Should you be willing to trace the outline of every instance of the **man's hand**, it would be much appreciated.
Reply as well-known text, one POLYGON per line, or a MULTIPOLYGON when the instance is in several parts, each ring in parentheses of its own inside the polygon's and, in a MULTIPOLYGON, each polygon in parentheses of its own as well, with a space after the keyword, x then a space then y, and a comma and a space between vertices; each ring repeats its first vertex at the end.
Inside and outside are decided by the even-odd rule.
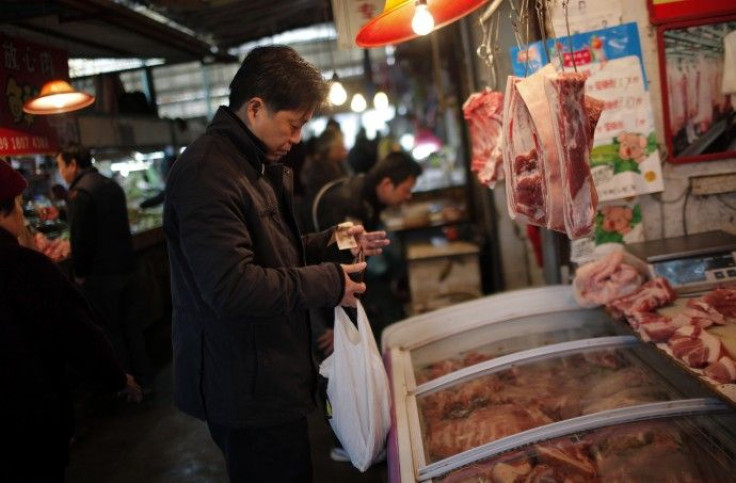
POLYGON ((363 251, 364 256, 372 256, 382 253, 382 248, 390 244, 390 240, 386 239, 386 232, 382 231, 366 232, 362 225, 356 225, 351 227, 347 230, 347 234, 354 237, 358 245, 356 248, 351 249, 352 254, 355 256, 361 251, 363 251))
POLYGON ((331 355, 334 350, 334 333, 333 329, 326 329, 322 335, 318 337, 317 342, 318 349, 323 353, 325 357, 331 355))
POLYGON ((357 304, 357 297, 366 290, 366 285, 363 283, 357 283, 352 280, 349 274, 362 272, 367 266, 366 262, 359 262, 361 263, 349 264, 341 264, 345 279, 345 291, 339 305, 355 307, 357 304))
POLYGON ((125 398, 126 402, 131 402, 140 403, 143 398, 143 394, 142 390, 140 386, 135 380, 131 374, 126 374, 126 383, 125 388, 118 392, 118 396, 125 398))

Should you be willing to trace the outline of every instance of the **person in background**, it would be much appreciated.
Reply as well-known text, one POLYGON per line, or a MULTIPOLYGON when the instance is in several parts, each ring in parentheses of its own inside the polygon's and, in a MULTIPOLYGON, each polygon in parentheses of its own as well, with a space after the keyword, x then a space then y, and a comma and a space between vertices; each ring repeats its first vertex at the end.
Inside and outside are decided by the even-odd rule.
POLYGON ((72 143, 60 150, 56 157, 57 167, 62 178, 69 184, 68 203, 71 252, 74 280, 82 289, 94 309, 100 313, 103 327, 124 367, 136 377, 148 393, 152 380, 151 371, 141 324, 143 296, 140 292, 136 274, 136 266, 124 192, 116 182, 100 174, 92 165, 92 159, 88 149, 76 143, 72 143))
POLYGON ((380 139, 378 134, 374 140, 368 139, 365 128, 361 127, 356 136, 354 144, 348 154, 348 163, 350 167, 355 174, 367 173, 378 161, 378 146, 380 139))
POLYGON ((0 308, 0 377, 3 387, 0 403, 0 411, 4 416, 0 444, 0 481, 9 483, 22 482, 62 482, 69 459, 69 443, 73 433, 73 407, 66 376, 66 364, 112 391, 120 391, 129 401, 140 402, 142 393, 134 378, 122 369, 107 338, 97 325, 86 301, 76 288, 47 257, 33 249, 22 247, 17 241, 25 226, 20 195, 27 185, 25 180, 6 163, 0 160, 0 308))
MULTIPOLYGON (((363 225, 366 230, 373 231, 379 229, 381 212, 388 207, 395 207, 410 199, 412 190, 422 172, 422 167, 409 155, 403 152, 393 152, 379 162, 366 174, 342 179, 329 186, 314 200, 312 210, 316 229, 341 223, 347 221, 363 225)), ((387 271, 369 269, 366 273, 366 280, 370 288, 361 298, 376 338, 380 342, 381 331, 389 323, 402 318, 403 310, 401 303, 389 288, 389 275, 387 271)), ((316 347, 319 360, 323 360, 333 352, 333 341, 334 313, 331 309, 319 308, 311 311, 313 342, 316 347)), ((347 462, 350 458, 336 440, 330 456, 333 460, 347 462)), ((326 395, 325 381, 321 381, 322 398, 326 395)), ((372 262, 378 262, 379 258, 374 258, 372 262)))
MULTIPOLYGON (((212 438, 224 454, 231 482, 312 482, 312 468, 306 415, 315 408, 316 370, 310 347, 309 308, 356 304, 356 294, 364 292, 365 284, 355 282, 348 276, 364 270, 365 264, 321 263, 325 258, 336 256, 335 228, 303 237, 297 227, 293 206, 293 175, 280 161, 301 138, 302 129, 326 98, 327 85, 318 70, 299 56, 292 48, 278 45, 254 48, 245 58, 230 85, 229 106, 220 107, 204 133, 179 157, 168 178, 164 211, 164 227, 169 249, 173 300, 174 402, 182 411, 207 422, 212 438)), ((379 254, 388 243, 383 232, 367 233, 358 225, 347 232, 366 256, 379 254)))
POLYGON ((315 141, 313 154, 306 160, 301 173, 301 182, 305 192, 305 198, 308 207, 315 195, 323 186, 332 181, 349 175, 349 171, 346 163, 348 152, 345 146, 342 132, 337 127, 327 127, 315 141))

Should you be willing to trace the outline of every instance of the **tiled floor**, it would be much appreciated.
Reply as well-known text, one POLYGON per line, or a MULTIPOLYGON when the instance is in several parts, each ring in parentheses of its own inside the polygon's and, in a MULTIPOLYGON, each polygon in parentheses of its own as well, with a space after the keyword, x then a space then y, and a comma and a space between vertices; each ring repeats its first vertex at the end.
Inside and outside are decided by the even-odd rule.
MULTIPOLYGON (((71 450, 71 463, 67 472, 67 483, 139 483, 228 482, 221 453, 211 440, 205 424, 178 411, 171 403, 171 364, 165 357, 156 376, 154 397, 138 405, 131 405, 97 394, 80 394, 77 398, 77 434, 71 450)), ((332 444, 331 430, 319 412, 315 412, 309 419, 314 465, 314 482, 319 483, 382 483, 387 481, 386 463, 378 464, 362 474, 349 463, 334 462, 328 456, 332 444)))

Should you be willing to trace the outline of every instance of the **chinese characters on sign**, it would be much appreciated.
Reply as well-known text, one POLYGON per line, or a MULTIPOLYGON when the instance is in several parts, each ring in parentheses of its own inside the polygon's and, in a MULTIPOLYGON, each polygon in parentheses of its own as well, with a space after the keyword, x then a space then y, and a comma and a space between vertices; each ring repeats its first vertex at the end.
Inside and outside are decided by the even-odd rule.
POLYGON ((347 50, 355 47, 355 37, 360 29, 364 25, 371 19, 381 14, 383 10, 384 0, 332 0, 332 4, 335 22, 338 38, 338 48, 347 50))
POLYGON ((0 155, 44 153, 55 151, 58 147, 56 131, 45 116, 34 116, 23 112, 22 107, 25 101, 38 95, 41 87, 46 81, 56 78, 68 78, 67 56, 65 52, 0 34, 0 155))

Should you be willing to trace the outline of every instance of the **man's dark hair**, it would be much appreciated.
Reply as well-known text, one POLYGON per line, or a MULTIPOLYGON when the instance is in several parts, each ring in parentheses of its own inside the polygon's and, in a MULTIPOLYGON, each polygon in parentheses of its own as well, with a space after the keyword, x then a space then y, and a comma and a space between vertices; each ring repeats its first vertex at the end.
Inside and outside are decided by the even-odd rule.
POLYGON ((291 47, 279 45, 254 48, 245 58, 230 85, 229 107, 234 111, 238 110, 249 100, 254 97, 260 97, 271 111, 294 110, 317 110, 325 100, 328 92, 328 86, 318 69, 306 61, 291 47))
POLYGON ((423 168, 410 155, 402 151, 398 151, 390 153, 372 167, 366 176, 368 184, 375 186, 387 176, 395 186, 403 182, 410 177, 418 178, 422 174, 423 168))
POLYGON ((4 216, 8 216, 14 211, 15 207, 15 198, 6 199, 0 200, 0 212, 4 216))
POLYGON ((57 155, 60 155, 65 165, 69 165, 73 159, 76 160, 77 166, 81 169, 85 169, 90 167, 92 163, 92 158, 89 149, 78 143, 70 143, 58 151, 57 155))

